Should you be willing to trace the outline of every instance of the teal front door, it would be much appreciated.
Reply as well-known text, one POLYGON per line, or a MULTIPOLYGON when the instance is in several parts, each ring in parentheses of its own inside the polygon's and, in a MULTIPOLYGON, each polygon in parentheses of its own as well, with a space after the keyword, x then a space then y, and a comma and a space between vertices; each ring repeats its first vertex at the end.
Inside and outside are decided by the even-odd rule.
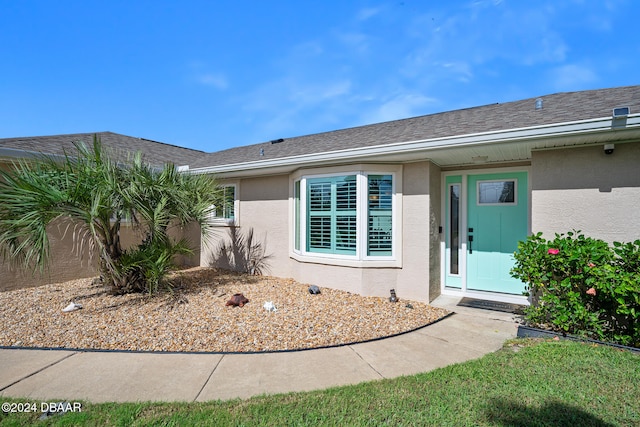
POLYGON ((513 254, 517 248, 518 241, 526 239, 528 232, 528 214, 527 171, 474 174, 464 174, 447 177, 447 238, 445 286, 467 292, 477 291, 521 295, 524 289, 524 283, 511 277, 509 272, 513 266, 513 254))

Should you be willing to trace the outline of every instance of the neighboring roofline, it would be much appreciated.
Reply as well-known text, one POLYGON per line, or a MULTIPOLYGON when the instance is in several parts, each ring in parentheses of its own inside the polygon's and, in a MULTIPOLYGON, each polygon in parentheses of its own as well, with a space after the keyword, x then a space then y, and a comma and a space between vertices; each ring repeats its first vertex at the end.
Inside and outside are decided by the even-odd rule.
POLYGON ((255 173, 262 170, 290 166, 301 167, 323 162, 356 160, 364 158, 388 154, 407 154, 412 152, 478 145, 489 145, 499 143, 528 140, 536 140, 541 138, 562 137, 609 131, 623 131, 630 128, 640 128, 640 114, 633 114, 628 116, 624 127, 615 127, 611 116, 584 120, 494 131, 400 142, 366 147, 354 148, 270 159, 189 169, 191 173, 203 173, 222 174, 242 171, 255 173))
POLYGON ((188 164, 208 153, 202 151, 153 140, 146 138, 136 137, 108 131, 101 132, 65 134, 57 135, 0 138, 0 163, 11 163, 21 158, 32 159, 43 157, 58 159, 64 159, 66 155, 73 157, 75 152, 74 145, 78 143, 92 148, 91 138, 97 136, 102 142, 103 147, 121 164, 127 155, 133 155, 138 152, 142 153, 144 160, 155 168, 161 167, 164 163, 171 163, 177 166, 188 164))
POLYGON ((20 159, 33 159, 42 158, 59 159, 63 159, 66 157, 61 154, 38 152, 30 150, 25 150, 12 148, 8 148, 0 147, 0 161, 9 161, 13 162, 20 159))
POLYGON ((99 136, 103 134, 110 134, 130 138, 162 145, 203 154, 209 154, 202 150, 196 149, 160 141, 153 140, 148 138, 133 136, 111 131, 99 131, 97 132, 83 132, 64 134, 42 135, 14 137, 0 138, 0 141, 5 140, 34 140, 55 137, 68 137, 91 136, 95 135, 99 136))

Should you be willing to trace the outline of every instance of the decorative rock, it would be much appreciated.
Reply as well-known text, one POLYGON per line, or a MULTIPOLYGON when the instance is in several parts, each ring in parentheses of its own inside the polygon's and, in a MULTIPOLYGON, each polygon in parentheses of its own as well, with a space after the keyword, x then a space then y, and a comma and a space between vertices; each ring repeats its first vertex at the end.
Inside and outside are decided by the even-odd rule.
POLYGON ((136 294, 113 296, 108 290, 91 287, 91 278, 0 293, 0 346, 10 346, 18 341, 28 347, 53 347, 119 350, 221 352, 231 351, 239 352, 305 349, 363 341, 396 334, 421 327, 444 316, 448 312, 421 302, 403 299, 402 304, 388 304, 388 293, 383 297, 364 296, 328 288, 321 288, 322 296, 309 297, 309 284, 298 283, 291 279, 245 275, 204 268, 172 273, 171 279, 182 284, 172 292, 162 293, 152 297, 136 294), (267 315, 261 304, 246 304, 242 310, 230 310, 223 303, 240 290, 262 301, 279 302, 276 313, 267 315), (88 307, 80 313, 54 316, 71 301, 77 301, 88 307), (177 295, 189 296, 189 304, 175 304, 177 295), (410 302, 415 309, 404 308, 410 302))
POLYGON ((80 309, 84 308, 83 307, 81 304, 77 304, 77 303, 72 302, 61 311, 66 312, 71 312, 80 309))
POLYGON ((266 309, 265 310, 272 312, 276 312, 277 311, 277 307, 275 305, 272 301, 267 301, 269 302, 264 302, 266 303, 262 306, 266 309))
POLYGON ((309 286, 309 290, 308 288, 310 294, 320 294, 321 292, 319 287, 315 285, 313 285, 309 286))
POLYGON ((250 301, 241 293, 237 293, 233 295, 229 301, 227 301, 226 306, 237 306, 242 307, 247 303, 250 301))

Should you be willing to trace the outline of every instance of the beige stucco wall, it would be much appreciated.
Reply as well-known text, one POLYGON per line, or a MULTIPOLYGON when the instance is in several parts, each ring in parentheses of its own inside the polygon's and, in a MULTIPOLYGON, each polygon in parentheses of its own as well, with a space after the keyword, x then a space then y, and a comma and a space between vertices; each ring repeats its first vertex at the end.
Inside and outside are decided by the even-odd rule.
POLYGON ((616 144, 614 153, 610 155, 604 154, 602 145, 586 147, 539 151, 534 152, 532 156, 532 232, 543 232, 546 238, 553 238, 554 233, 565 233, 573 229, 580 230, 586 235, 610 242, 617 241, 632 241, 640 238, 640 142, 616 144))
MULTIPOLYGON (((85 242, 80 252, 74 242, 73 235, 74 231, 73 226, 68 226, 68 221, 57 221, 47 228, 50 241, 50 247, 51 261, 43 273, 38 272, 25 271, 5 261, 0 261, 0 291, 5 291, 62 282, 82 278, 98 276, 97 261, 97 256, 91 257, 88 246, 85 242)), ((178 265, 189 266, 198 266, 200 257, 200 227, 196 222, 185 227, 174 227, 169 231, 170 236, 176 239, 186 237, 191 243, 195 249, 193 255, 177 257, 175 261, 178 265)), ((125 249, 140 242, 140 236, 133 232, 130 227, 123 226, 120 232, 122 245, 125 249)))
MULTIPOLYGON (((265 274, 283 277, 292 277, 288 252, 289 180, 288 174, 268 177, 244 179, 237 181, 220 181, 220 184, 234 183, 238 185, 238 190, 237 232, 245 234, 252 228, 255 240, 265 248, 265 253, 270 257, 265 261, 266 269, 265 274)), ((215 232, 202 249, 201 264, 207 266, 211 265, 225 267, 223 263, 217 263, 219 247, 223 242, 230 242, 229 226, 220 226, 215 228, 215 232)))
MULTIPOLYGON (((395 289, 399 298, 426 301, 434 298, 430 293, 430 277, 433 272, 435 280, 439 280, 439 259, 431 259, 438 256, 438 229, 440 206, 430 206, 430 192, 434 191, 439 195, 440 170, 429 162, 417 162, 403 165, 402 189, 396 189, 402 198, 402 267, 376 268, 351 267, 301 261, 291 258, 289 250, 289 234, 292 222, 290 203, 290 175, 282 175, 236 181, 239 189, 239 203, 238 216, 239 230, 243 232, 251 227, 260 241, 266 241, 267 252, 270 256, 268 263, 268 274, 281 277, 291 277, 302 283, 344 290, 364 295, 374 295, 388 297, 390 289, 395 289), (429 244, 430 238, 437 240, 429 244)), ((203 248, 201 264, 210 265, 222 238, 227 239, 227 227, 221 227, 217 242, 203 248)), ((431 287, 439 291, 439 282, 433 282, 431 287)))
POLYGON ((419 162, 404 165, 403 170, 403 268, 398 272, 397 292, 399 297, 425 301, 431 300, 429 293, 430 269, 430 254, 431 250, 430 239, 432 225, 431 214, 431 201, 430 197, 431 185, 431 172, 433 165, 429 162, 419 162))
POLYGON ((441 205, 442 201, 441 186, 441 170, 436 164, 430 164, 429 173, 430 171, 429 210, 429 297, 429 301, 431 301, 441 294, 441 239, 444 237, 440 230, 443 225, 441 218, 441 205))
POLYGON ((73 227, 67 228, 65 223, 58 222, 47 227, 50 243, 50 264, 42 274, 39 270, 36 272, 26 271, 5 261, 0 261, 0 291, 5 291, 66 281, 80 278, 96 276, 96 263, 90 261, 89 249, 85 246, 82 251, 78 251, 73 242, 73 227))

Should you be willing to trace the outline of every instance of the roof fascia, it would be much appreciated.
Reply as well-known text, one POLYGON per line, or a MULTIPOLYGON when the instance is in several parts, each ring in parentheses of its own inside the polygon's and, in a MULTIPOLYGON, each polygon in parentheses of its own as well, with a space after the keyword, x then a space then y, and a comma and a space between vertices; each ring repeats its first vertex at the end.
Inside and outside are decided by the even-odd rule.
POLYGON ((290 166, 300 166, 317 163, 360 158, 387 154, 410 153, 416 151, 427 151, 436 149, 478 145, 488 145, 514 141, 531 140, 544 138, 568 136, 607 131, 617 131, 640 126, 640 114, 628 116, 625 125, 621 127, 614 126, 612 116, 608 117, 546 125, 470 134, 393 143, 374 146, 331 151, 302 155, 214 166, 190 169, 190 173, 206 173, 223 174, 229 172, 244 171, 265 169, 290 166))

